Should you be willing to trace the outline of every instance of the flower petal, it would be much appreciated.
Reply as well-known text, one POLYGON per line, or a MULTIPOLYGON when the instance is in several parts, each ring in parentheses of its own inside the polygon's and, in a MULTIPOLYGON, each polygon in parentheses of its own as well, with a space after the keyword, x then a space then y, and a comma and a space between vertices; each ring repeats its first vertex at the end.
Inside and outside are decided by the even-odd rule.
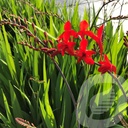
POLYGON ((94 60, 90 57, 85 57, 84 59, 85 63, 93 65, 94 64, 94 60))
POLYGON ((82 59, 82 57, 80 57, 79 59, 78 57, 77 63, 81 63, 80 62, 82 59))
POLYGON ((113 64, 112 67, 112 71, 115 72, 116 75, 116 68, 113 64))
POLYGON ((71 30, 71 25, 70 21, 67 21, 64 26, 64 30, 66 31, 71 30))
POLYGON ((107 69, 104 67, 102 66, 98 68, 98 71, 102 73, 103 74, 107 72, 107 69))
POLYGON ((75 38, 79 37, 78 36, 77 32, 73 30, 70 30, 70 31, 69 35, 74 37, 75 38))
POLYGON ((92 50, 87 50, 86 52, 87 56, 93 56, 91 55, 96 54, 96 52, 92 50))
POLYGON ((99 40, 97 36, 98 35, 96 35, 91 31, 84 31, 83 34, 90 37, 96 41, 97 42, 99 42, 99 40))
POLYGON ((97 35, 102 41, 102 37, 104 26, 104 25, 100 26, 97 30, 97 35))
POLYGON ((80 50, 85 51, 88 44, 88 41, 85 39, 83 39, 80 43, 80 50))
POLYGON ((104 73, 109 71, 110 72, 115 72, 116 74, 116 67, 112 64, 111 63, 106 54, 104 56, 104 61, 100 61, 99 64, 101 65, 98 70, 100 72, 103 74, 104 74, 104 73))
POLYGON ((69 48, 71 48, 75 46, 75 42, 68 42, 67 44, 69 48))
POLYGON ((57 46, 58 50, 59 50, 63 49, 64 45, 63 43, 58 43, 57 46))
POLYGON ((65 40, 67 42, 69 40, 70 36, 69 32, 67 31, 65 31, 63 35, 64 42, 65 40))
POLYGON ((103 52, 103 46, 102 42, 99 42, 98 45, 100 50, 100 54, 104 53, 103 52))
POLYGON ((84 20, 80 22, 80 31, 85 31, 88 27, 89 25, 87 21, 84 20))
POLYGON ((64 38, 63 37, 64 32, 58 37, 58 41, 59 41, 64 38))
POLYGON ((104 58, 105 61, 110 63, 110 62, 106 54, 105 53, 104 58))
POLYGON ((101 55, 103 52, 103 46, 101 38, 97 35, 96 36, 93 32, 89 31, 84 31, 83 34, 89 36, 93 39, 95 40, 99 47, 101 55))

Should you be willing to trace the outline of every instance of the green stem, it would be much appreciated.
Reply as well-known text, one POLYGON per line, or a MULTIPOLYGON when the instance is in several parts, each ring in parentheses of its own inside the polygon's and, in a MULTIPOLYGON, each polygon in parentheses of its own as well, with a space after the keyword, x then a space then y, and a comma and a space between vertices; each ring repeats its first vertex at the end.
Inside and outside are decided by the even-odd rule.
MULTIPOLYGON (((126 94, 120 82, 117 77, 115 77, 109 70, 108 72, 117 83, 123 94, 126 100, 127 103, 128 101, 128 99, 126 94)), ((96 65, 101 66, 99 63, 95 62, 96 65)))
MULTIPOLYGON (((77 116, 77 109, 76 111, 77 107, 76 106, 77 104, 74 96, 69 84, 65 77, 65 76, 62 71, 58 64, 57 63, 54 58, 52 58, 53 62, 60 73, 66 85, 71 98, 76 112, 76 118, 77 116)), ((80 124, 78 120, 77 123, 78 121, 78 128, 80 128, 80 124)))
POLYGON ((74 107, 76 108, 76 102, 72 91, 69 84, 68 83, 61 69, 57 63, 54 59, 52 59, 56 67, 60 73, 63 78, 68 90, 70 95, 73 102, 74 107))
POLYGON ((120 82, 117 77, 116 77, 110 72, 108 72, 112 77, 118 84, 118 85, 122 92, 126 100, 127 103, 128 101, 128 99, 126 94, 120 82))

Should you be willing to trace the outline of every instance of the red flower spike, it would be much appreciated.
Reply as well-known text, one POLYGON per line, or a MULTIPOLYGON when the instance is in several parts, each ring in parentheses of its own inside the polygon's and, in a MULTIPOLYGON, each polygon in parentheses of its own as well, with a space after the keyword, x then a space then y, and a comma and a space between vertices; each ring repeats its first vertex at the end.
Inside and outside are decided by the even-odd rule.
POLYGON ((75 43, 73 42, 59 42, 57 46, 58 50, 61 54, 63 57, 66 52, 70 55, 74 55, 74 49, 75 43))
POLYGON ((66 41, 69 41, 70 37, 73 36, 75 38, 79 37, 77 36, 77 32, 72 29, 71 30, 71 25, 70 21, 67 21, 64 26, 64 30, 65 30, 58 38, 59 42, 61 40, 68 42, 66 41))
POLYGON ((112 72, 116 73, 116 67, 112 64, 111 63, 108 58, 107 55, 104 55, 104 61, 100 61, 99 64, 101 65, 98 69, 98 71, 102 73, 103 74, 109 71, 112 72))
POLYGON ((95 54, 95 51, 90 50, 86 50, 88 43, 86 39, 83 39, 80 43, 80 49, 76 51, 76 57, 78 57, 78 63, 82 60, 84 60, 85 63, 93 65, 94 64, 94 60, 92 59, 92 55, 95 54))

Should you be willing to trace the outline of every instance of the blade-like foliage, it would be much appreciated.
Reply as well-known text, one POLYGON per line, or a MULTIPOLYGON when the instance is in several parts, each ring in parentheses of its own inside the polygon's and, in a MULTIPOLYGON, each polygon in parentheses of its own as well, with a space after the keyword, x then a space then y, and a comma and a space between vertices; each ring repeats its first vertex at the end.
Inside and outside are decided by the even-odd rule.
MULTIPOLYGON (((79 122, 77 121, 76 108, 73 103, 70 93, 64 78, 65 78, 70 86, 76 105, 80 105, 81 108, 84 107, 79 104, 78 97, 84 81, 93 76, 91 84, 95 85, 90 90, 86 90, 82 96, 89 94, 86 98, 87 101, 93 101, 93 106, 96 107, 100 104, 103 99, 111 96, 111 91, 113 88, 116 92, 114 102, 109 110, 103 116, 93 115, 95 119, 100 119, 110 117, 110 122, 105 126, 108 127, 109 123, 114 121, 115 117, 121 114, 123 118, 119 123, 113 126, 119 128, 124 127, 123 122, 128 122, 127 107, 128 107, 127 103, 116 101, 122 101, 123 94, 121 89, 111 83, 106 83, 106 81, 113 81, 105 75, 103 81, 105 84, 97 84, 98 78, 96 81, 95 77, 98 73, 98 65, 89 66, 83 62, 77 64, 77 60, 74 56, 64 55, 66 56, 57 55, 54 59, 45 52, 38 49, 47 46, 50 48, 54 47, 56 48, 58 36, 64 31, 64 22, 70 21, 74 30, 79 31, 80 16, 78 11, 79 9, 79 1, 74 5, 67 6, 66 1, 63 6, 55 3, 55 0, 47 1, 49 0, 31 0, 27 1, 23 0, 1 0, 0 3, 0 77, 0 102, 1 100, 0 109, 0 127, 16 128, 25 127, 31 128, 35 127, 40 128, 76 128, 79 126, 79 122), (55 62, 59 65, 60 70, 59 71, 55 62), (16 122, 15 118, 21 120, 16 122), (114 109, 118 106, 118 109, 114 109)), ((119 80, 124 91, 127 96, 128 88, 127 73, 128 69, 126 57, 127 57, 127 49, 124 44, 124 35, 125 35, 121 26, 114 32, 112 21, 110 21, 105 24, 103 35, 104 54, 106 54, 110 60, 117 68, 117 79, 119 80), (121 82, 119 75, 124 78, 121 82)), ((93 4, 92 12, 88 12, 89 9, 85 9, 83 17, 80 19, 84 19, 91 24, 90 28, 95 34, 96 32, 99 13, 96 12, 93 4)), ((94 46, 95 41, 91 40, 90 37, 87 37, 89 43, 87 48, 91 49, 98 48, 94 46)), ((89 104, 85 104, 87 115, 92 116, 92 112, 89 104)), ((92 120, 92 127, 105 127, 92 120)), ((97 63, 100 60, 102 56, 97 55, 93 57, 97 63)), ((77 45, 79 45, 79 40, 76 39, 77 45)), ((82 110, 79 114, 84 113, 82 110)), ((84 123, 87 124, 86 119, 84 123)))

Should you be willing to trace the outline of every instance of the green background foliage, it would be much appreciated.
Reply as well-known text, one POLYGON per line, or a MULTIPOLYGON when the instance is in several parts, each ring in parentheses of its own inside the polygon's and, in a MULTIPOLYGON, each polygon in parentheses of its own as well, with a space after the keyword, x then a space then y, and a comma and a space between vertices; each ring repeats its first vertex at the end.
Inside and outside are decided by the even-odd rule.
MULTIPOLYGON (((1 25, 0 32, 0 104, 0 127, 5 128, 21 128, 21 126, 15 122, 15 118, 18 117, 22 118, 32 123, 38 128, 77 128, 78 126, 76 119, 75 110, 67 88, 63 79, 59 71, 58 71, 50 57, 43 53, 18 44, 18 42, 25 41, 34 45, 35 45, 33 38, 27 36, 24 32, 20 32, 18 28, 10 25, 1 25)), ((56 40, 58 36, 63 32, 63 28, 64 24, 67 20, 71 21, 73 29, 79 30, 79 23, 81 19, 78 13, 78 3, 71 9, 67 10, 66 4, 62 7, 56 5, 54 0, 50 1, 50 2, 42 0, 30 0, 29 2, 22 0, 0 0, 0 20, 8 19, 12 19, 19 16, 24 24, 24 18, 26 18, 28 22, 28 27, 31 32, 34 32, 31 23, 34 23, 36 26, 36 34, 40 40, 45 40, 44 31, 48 32, 48 38, 56 45, 56 40)), ((128 92, 127 80, 128 76, 127 72, 128 68, 126 61, 127 50, 123 43, 124 33, 121 26, 114 34, 113 31, 113 26, 111 21, 106 23, 104 31, 104 38, 103 42, 104 46, 104 53, 108 55, 109 58, 112 62, 117 68, 117 74, 125 78, 126 81, 122 81, 122 85, 126 93, 128 92)), ((92 66, 89 66, 83 63, 77 64, 76 58, 66 55, 63 57, 59 54, 55 59, 60 67, 68 82, 75 98, 77 100, 79 92, 83 82, 88 78, 98 73, 96 65, 92 66)), ((97 19, 95 10, 93 10, 93 17, 92 19, 96 22, 90 21, 89 11, 85 10, 84 15, 82 19, 86 20, 90 23, 92 27, 92 31, 96 31, 96 26, 97 19)), ((127 110, 122 113, 124 119, 127 123, 128 119, 127 110)), ((89 49, 93 48, 93 41, 89 39, 89 49)), ((92 90, 92 94, 95 94, 99 87, 95 86, 96 87, 92 90)), ((119 124, 113 127, 119 128, 123 128, 121 121, 119 124)), ((94 61, 99 62, 99 56, 96 56, 94 61)), ((120 92, 119 96, 123 95, 120 92)), ((105 88, 102 88, 102 92, 105 88)))

